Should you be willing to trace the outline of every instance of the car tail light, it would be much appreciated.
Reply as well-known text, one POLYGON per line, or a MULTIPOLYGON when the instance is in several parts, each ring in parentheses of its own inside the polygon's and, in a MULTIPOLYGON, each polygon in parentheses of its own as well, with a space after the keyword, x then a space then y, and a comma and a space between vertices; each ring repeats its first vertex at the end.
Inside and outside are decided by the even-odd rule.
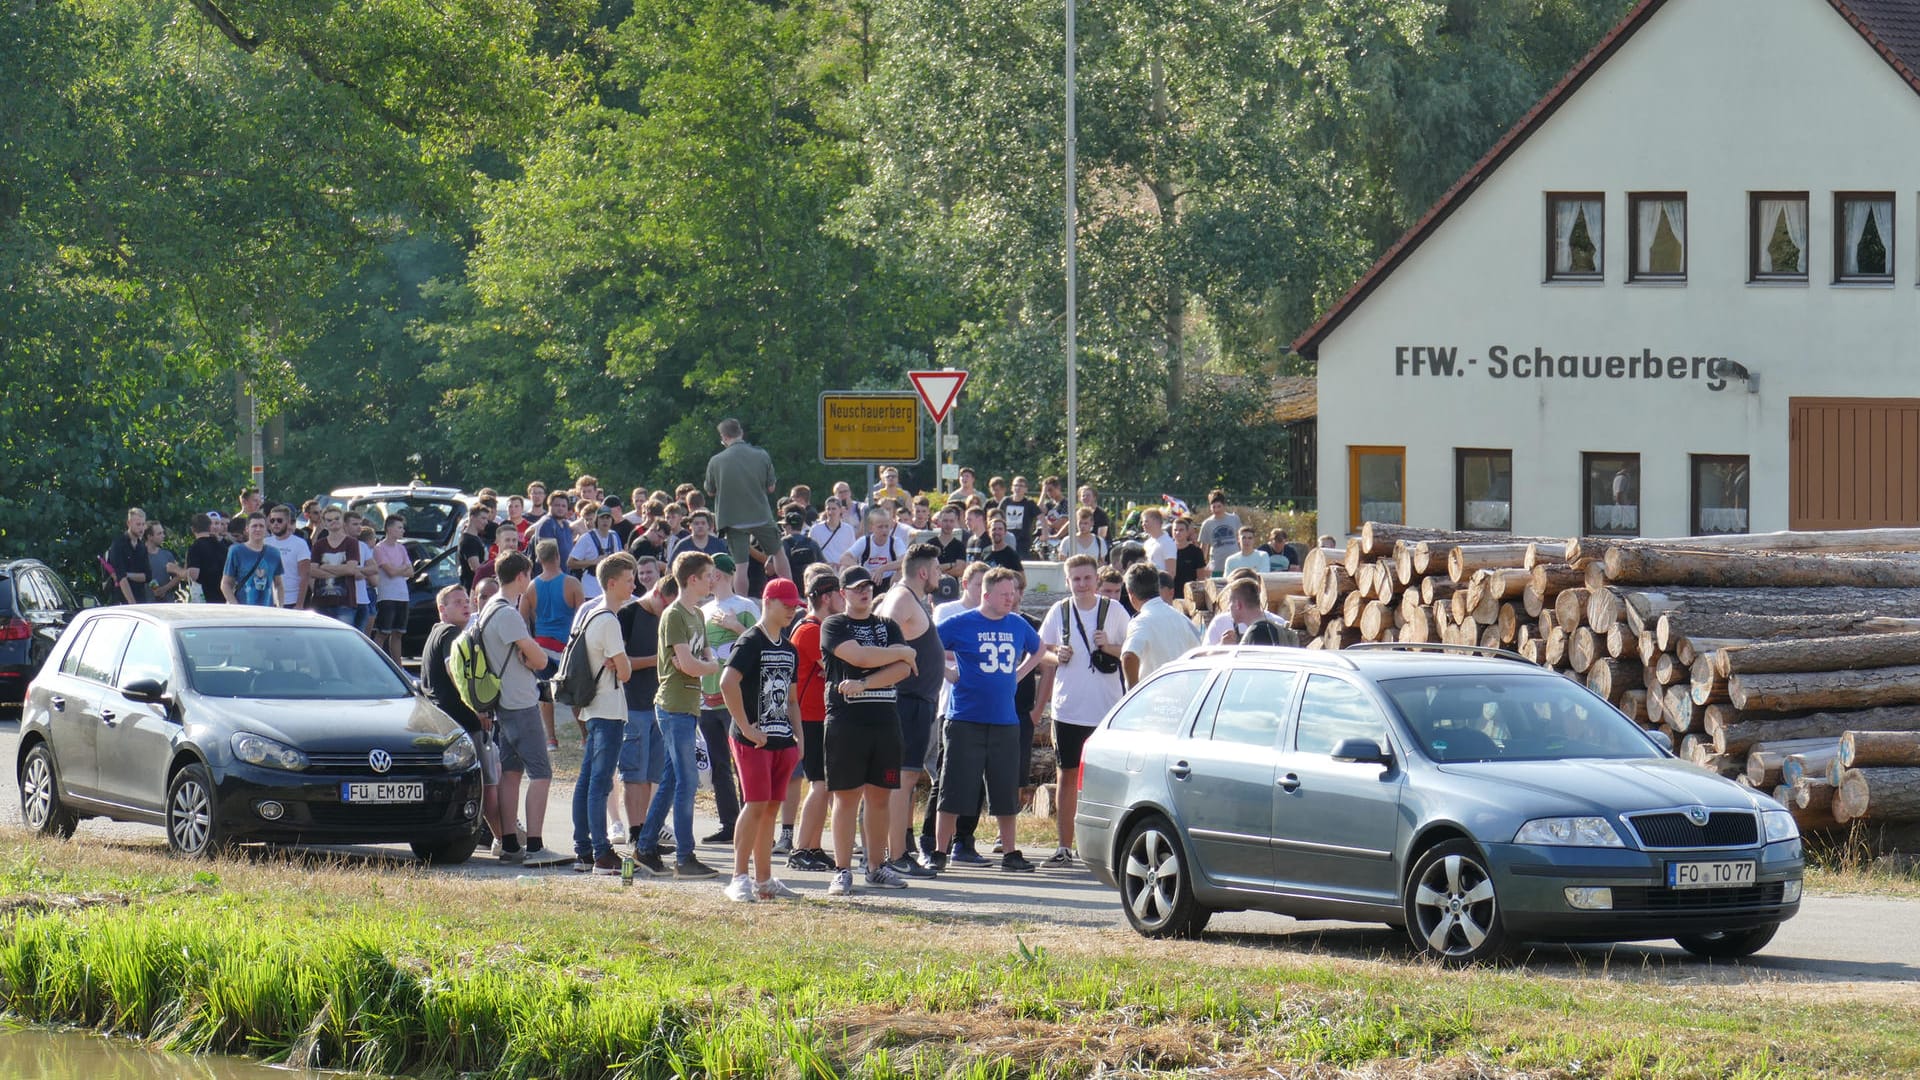
POLYGON ((0 642, 29 640, 32 635, 32 625, 24 619, 17 617, 12 617, 0 623, 0 642))

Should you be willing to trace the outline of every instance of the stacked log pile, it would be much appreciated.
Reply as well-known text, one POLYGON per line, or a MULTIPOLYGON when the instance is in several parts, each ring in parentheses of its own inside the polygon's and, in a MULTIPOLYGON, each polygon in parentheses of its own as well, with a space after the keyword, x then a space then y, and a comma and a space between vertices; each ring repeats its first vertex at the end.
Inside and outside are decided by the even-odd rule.
POLYGON ((1344 548, 1314 549, 1275 606, 1314 648, 1345 648, 1361 642, 1449 643, 1499 647, 1578 680, 1648 729, 1661 732, 1681 756, 1781 797, 1810 829, 1868 821, 1920 821, 1920 530, 1897 529, 1641 540, 1539 538, 1435 531, 1369 522, 1344 548))

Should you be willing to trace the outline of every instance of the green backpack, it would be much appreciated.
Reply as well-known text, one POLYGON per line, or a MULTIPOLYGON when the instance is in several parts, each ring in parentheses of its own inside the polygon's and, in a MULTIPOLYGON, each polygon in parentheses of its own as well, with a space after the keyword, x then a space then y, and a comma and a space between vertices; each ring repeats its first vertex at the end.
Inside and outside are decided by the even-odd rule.
POLYGON ((488 612, 483 612, 483 616, 474 618, 456 637, 447 661, 447 669, 459 698, 476 713, 490 713, 498 707, 501 694, 501 675, 491 662, 483 643, 484 617, 488 612))

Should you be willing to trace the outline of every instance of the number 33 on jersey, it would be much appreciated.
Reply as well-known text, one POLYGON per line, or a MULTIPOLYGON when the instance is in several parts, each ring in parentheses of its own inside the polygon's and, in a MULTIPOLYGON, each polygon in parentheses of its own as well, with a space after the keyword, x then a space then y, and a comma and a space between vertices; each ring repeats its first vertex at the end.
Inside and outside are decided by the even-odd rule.
POLYGON ((959 675, 953 689, 953 717, 960 720, 992 724, 1018 724, 1014 701, 1018 682, 1017 673, 1022 663, 1040 648, 1039 635, 1025 619, 1016 613, 992 620, 978 611, 967 611, 941 622, 938 627, 943 646, 954 655, 959 675))

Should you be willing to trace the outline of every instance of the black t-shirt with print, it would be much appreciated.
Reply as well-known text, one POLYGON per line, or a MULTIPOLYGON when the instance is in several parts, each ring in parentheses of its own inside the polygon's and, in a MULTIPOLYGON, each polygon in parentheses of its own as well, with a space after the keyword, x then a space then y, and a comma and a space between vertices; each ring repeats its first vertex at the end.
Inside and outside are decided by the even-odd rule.
POLYGON ((1005 519, 1012 546, 1017 548, 1023 556, 1032 554, 1032 543, 1043 513, 1042 508, 1030 498, 1016 501, 1009 498, 1002 503, 1000 507, 1005 519))
POLYGON ((895 705, 898 689, 894 686, 873 689, 855 701, 849 701, 840 694, 839 685, 843 680, 864 678, 880 669, 859 667, 836 656, 835 651, 840 645, 851 643, 875 647, 884 647, 906 643, 897 623, 876 615, 857 620, 846 614, 829 616, 821 625, 821 648, 827 679, 827 699, 829 719, 844 719, 878 723, 899 723, 895 705))
MULTIPOLYGON (((741 673, 740 689, 743 711, 768 737, 765 749, 776 750, 797 746, 788 712, 788 704, 793 688, 796 669, 796 652, 784 636, 777 643, 771 639, 765 627, 756 624, 736 641, 727 666, 741 673)), ((746 742, 737 724, 729 724, 733 739, 746 742)))
POLYGON ((227 544, 209 535, 195 538, 187 553, 186 566, 199 569, 198 582, 202 587, 205 601, 209 603, 225 603, 222 579, 227 553, 227 544))

